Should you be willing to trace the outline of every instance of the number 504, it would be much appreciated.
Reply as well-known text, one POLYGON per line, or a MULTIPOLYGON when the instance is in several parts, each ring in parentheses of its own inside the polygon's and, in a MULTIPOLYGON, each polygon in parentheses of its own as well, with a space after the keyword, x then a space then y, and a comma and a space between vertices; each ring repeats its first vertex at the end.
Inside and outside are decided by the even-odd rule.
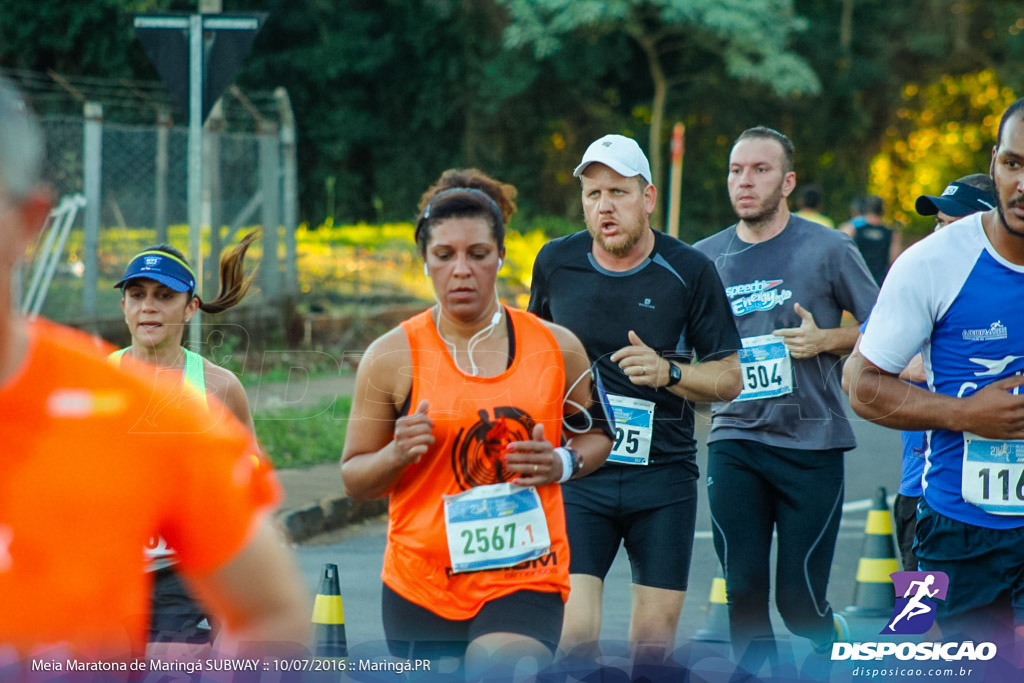
POLYGON ((750 366, 745 367, 745 383, 748 389, 765 388, 769 388, 772 384, 781 385, 783 380, 779 372, 779 363, 773 363, 770 373, 766 365, 750 366))

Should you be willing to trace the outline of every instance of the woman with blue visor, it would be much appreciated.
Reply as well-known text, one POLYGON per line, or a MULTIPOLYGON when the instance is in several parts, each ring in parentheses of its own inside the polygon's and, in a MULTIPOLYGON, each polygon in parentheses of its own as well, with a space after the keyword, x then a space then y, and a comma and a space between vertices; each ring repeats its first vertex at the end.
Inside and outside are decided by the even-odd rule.
MULTIPOLYGON (((132 341, 131 345, 110 355, 109 361, 116 366, 124 362, 149 363, 157 373, 170 372, 182 376, 183 399, 200 401, 210 410, 226 410, 254 433, 254 427, 245 391, 236 375, 182 346, 186 326, 198 310, 211 314, 217 314, 239 303, 248 291, 255 275, 244 276, 243 262, 248 246, 261 235, 258 230, 250 233, 220 259, 220 292, 213 301, 203 302, 197 293, 197 278, 181 252, 166 244, 147 247, 132 258, 116 287, 122 290, 121 304, 132 341)), ((152 617, 149 636, 149 655, 170 654, 183 650, 195 655, 212 641, 212 625, 174 570, 176 554, 161 537, 154 537, 146 544, 147 571, 153 573, 152 617)))

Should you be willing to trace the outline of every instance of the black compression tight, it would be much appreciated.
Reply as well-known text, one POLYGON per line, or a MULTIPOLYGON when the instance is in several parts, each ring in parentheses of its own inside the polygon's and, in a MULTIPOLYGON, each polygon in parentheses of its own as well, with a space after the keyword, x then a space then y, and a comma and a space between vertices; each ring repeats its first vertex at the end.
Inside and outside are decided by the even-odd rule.
POLYGON ((832 635, 832 610, 825 596, 840 522, 844 488, 843 453, 838 450, 811 451, 767 446, 750 440, 722 440, 709 444, 708 487, 715 547, 725 572, 733 648, 740 663, 758 667, 762 659, 775 657, 774 637, 769 616, 770 558, 773 530, 777 533, 776 602, 787 628, 793 633, 810 639, 817 645, 828 644, 832 635))

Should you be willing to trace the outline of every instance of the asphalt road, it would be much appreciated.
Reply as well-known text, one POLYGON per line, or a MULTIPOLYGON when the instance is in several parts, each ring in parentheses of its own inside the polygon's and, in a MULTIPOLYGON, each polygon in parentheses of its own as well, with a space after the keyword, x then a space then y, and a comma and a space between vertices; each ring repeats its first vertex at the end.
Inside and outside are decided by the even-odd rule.
MULTIPOLYGON (((337 563, 341 579, 347 636, 354 657, 379 654, 384 650, 380 611, 380 573, 386 523, 382 518, 311 541, 297 550, 312 593, 316 592, 323 563, 337 563)), ((885 487, 891 499, 898 487, 900 463, 899 433, 859 421, 854 422, 859 447, 846 455, 846 500, 828 594, 832 606, 841 609, 853 601, 857 564, 861 555, 867 511, 870 501, 879 487, 885 487)), ((678 629, 677 646, 685 645, 707 620, 711 584, 719 568, 711 537, 710 517, 702 486, 688 593, 678 629)), ((606 581, 602 638, 606 652, 623 651, 627 637, 631 595, 629 564, 621 550, 606 581)), ((874 640, 883 624, 881 619, 867 620, 859 619, 852 622, 854 633, 874 640)), ((792 636, 791 645, 796 656, 807 650, 806 640, 792 636)), ((708 420, 698 417, 698 442, 704 444, 708 420)), ((784 643, 790 638, 776 611, 776 631, 784 643)), ((702 475, 705 470, 706 450, 702 447, 698 455, 702 475)))

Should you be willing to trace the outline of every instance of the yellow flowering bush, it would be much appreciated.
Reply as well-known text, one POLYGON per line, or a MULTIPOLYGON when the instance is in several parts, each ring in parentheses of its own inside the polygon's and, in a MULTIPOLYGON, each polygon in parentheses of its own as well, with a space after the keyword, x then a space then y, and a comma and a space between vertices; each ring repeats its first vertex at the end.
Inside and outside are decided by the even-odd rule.
POLYGON ((869 191, 882 197, 892 218, 910 227, 913 233, 925 235, 935 222, 918 216, 914 206, 917 197, 923 194, 939 195, 949 182, 968 174, 988 172, 990 150, 995 141, 1000 114, 1017 98, 1010 89, 1002 86, 991 69, 956 76, 945 76, 929 84, 906 84, 901 95, 903 104, 895 113, 896 119, 885 132, 881 149, 871 162, 869 191))
MULTIPOLYGON (((297 273, 301 304, 315 301, 317 310, 325 311, 373 302, 385 303, 397 298, 418 298, 429 302, 433 297, 414 243, 414 225, 407 223, 334 225, 329 222, 316 228, 303 224, 296 231, 297 273)), ((119 294, 112 287, 133 255, 156 241, 152 228, 109 227, 101 230, 99 250, 99 292, 98 307, 101 316, 117 315, 119 294)), ((500 276, 501 294, 512 304, 526 306, 534 259, 547 239, 543 230, 538 228, 524 234, 511 230, 506 234, 506 257, 500 276)), ((70 234, 66 250, 71 267, 54 280, 44 313, 56 319, 73 319, 81 306, 81 268, 73 268, 83 260, 83 236, 80 228, 70 234)), ((169 226, 168 242, 189 257, 188 225, 169 226)), ((256 267, 263 258, 263 240, 250 246, 246 261, 249 269, 256 267)), ((283 273, 286 254, 284 228, 279 228, 279 261, 283 273)), ((259 302, 261 281, 258 275, 254 288, 246 303, 259 302)), ((209 253, 209 228, 203 231, 203 253, 209 253)), ((254 227, 248 227, 238 231, 227 248, 254 227)))

